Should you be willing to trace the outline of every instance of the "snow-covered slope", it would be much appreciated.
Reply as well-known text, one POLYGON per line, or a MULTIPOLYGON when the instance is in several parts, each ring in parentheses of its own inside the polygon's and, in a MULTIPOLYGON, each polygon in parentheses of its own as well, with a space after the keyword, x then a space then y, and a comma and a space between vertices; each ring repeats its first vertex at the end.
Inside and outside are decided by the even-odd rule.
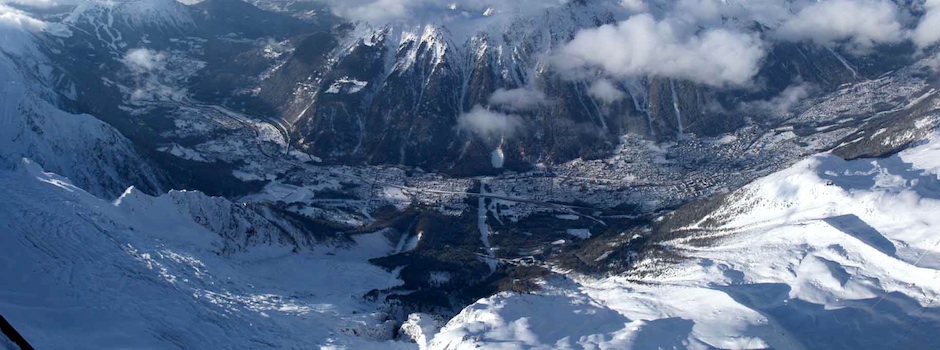
MULTIPOLYGON (((840 48, 790 42, 774 44, 759 74, 760 90, 727 91, 678 76, 562 76, 552 57, 582 30, 626 19, 622 0, 566 1, 516 14, 453 4, 445 11, 465 20, 405 20, 387 25, 333 22, 332 16, 305 23, 254 8, 240 0, 208 0, 189 7, 172 0, 79 0, 63 14, 27 13, 0 4, 0 225, 0 312, 39 348, 415 348, 390 340, 410 338, 422 349, 487 348, 927 348, 940 342, 939 282, 940 136, 935 135, 892 158, 840 160, 889 153, 926 133, 937 110, 935 63, 906 66, 906 58, 842 57, 840 48), (720 192, 731 191, 694 211, 682 209, 649 223, 647 214, 720 192), (163 192, 166 182, 255 201, 243 204, 193 191, 163 192), (489 117, 507 121, 498 133, 472 125, 489 117), (820 96, 805 100, 782 93, 817 86, 820 96), (616 277, 584 276, 566 269, 585 266, 616 277), (351 232, 379 232, 350 237, 334 234, 335 226, 351 232), (789 166, 800 158, 835 147, 835 151, 789 166), (528 290, 537 283, 542 288, 525 294, 495 293, 499 290, 528 290), (737 191, 746 181, 787 168, 737 191)), ((651 12, 664 11, 670 1, 650 0, 651 12)), ((728 28, 755 25, 745 17, 728 28)))
POLYGON ((95 194, 114 198, 127 186, 134 185, 149 192, 159 191, 162 184, 160 173, 138 154, 133 144, 114 128, 90 115, 69 113, 59 108, 58 103, 65 99, 74 98, 75 91, 52 62, 47 59, 40 47, 39 41, 69 36, 70 32, 65 26, 39 21, 20 11, 0 5, 0 34, 3 44, 0 48, 0 108, 0 167, 10 169, 23 157, 31 158, 47 169, 71 178, 75 183, 95 194))
POLYGON ((875 349, 894 348, 927 349, 940 342, 940 302, 940 185, 940 135, 935 134, 899 154, 882 159, 843 160, 828 154, 818 155, 753 183, 726 196, 721 205, 694 224, 680 229, 660 247, 681 258, 675 263, 649 258, 638 262, 633 272, 621 277, 601 278, 548 279, 541 291, 528 295, 504 293, 476 302, 452 320, 433 339, 430 347, 443 349, 498 348, 682 348, 875 349))
MULTIPOLYGON (((302 229, 302 223, 294 221, 265 206, 234 203, 222 197, 211 197, 197 191, 172 191, 159 197, 150 196, 130 187, 115 202, 116 206, 153 223, 149 226, 158 227, 165 220, 164 215, 169 212, 191 218, 195 222, 221 236, 223 245, 220 250, 224 254, 243 253, 254 247, 271 245, 289 247, 296 251, 309 251, 317 248, 317 233, 302 229)), ((320 233, 325 240, 330 237, 325 233, 320 233)))
POLYGON ((294 253, 295 247, 275 241, 254 243, 250 252, 226 253, 226 230, 200 221, 195 213, 208 213, 204 208, 220 208, 221 201, 193 193, 175 193, 155 198, 131 191, 113 204, 90 195, 61 177, 44 171, 26 159, 13 171, 0 170, 0 222, 3 228, 0 237, 0 312, 38 349, 162 348, 215 349, 254 348, 313 348, 323 346, 388 349, 404 345, 383 341, 391 338, 395 328, 378 306, 359 297, 375 288, 384 289, 400 283, 395 276, 368 263, 367 259, 388 253, 393 246, 381 235, 358 236, 355 250, 322 244, 317 251, 294 253))
POLYGON ((121 34, 117 27, 122 26, 133 28, 170 29, 174 30, 193 26, 194 24, 189 12, 183 4, 175 0, 136 0, 114 1, 86 0, 79 3, 63 22, 72 25, 79 25, 84 22, 95 28, 95 33, 99 39, 113 41, 120 44, 121 34))

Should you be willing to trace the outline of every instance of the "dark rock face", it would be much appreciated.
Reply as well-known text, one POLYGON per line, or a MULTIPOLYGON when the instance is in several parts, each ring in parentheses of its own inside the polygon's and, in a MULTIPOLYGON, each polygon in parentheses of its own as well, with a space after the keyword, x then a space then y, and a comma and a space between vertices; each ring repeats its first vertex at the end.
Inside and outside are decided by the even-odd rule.
MULTIPOLYGON (((193 6, 187 6, 173 0, 158 0, 146 4, 143 8, 134 7, 140 3, 130 1, 123 3, 88 3, 86 7, 64 9, 71 13, 66 21, 72 30, 68 38, 49 36, 40 38, 40 47, 53 63, 52 72, 58 82, 60 108, 69 112, 90 114, 113 126, 134 143, 142 154, 161 172, 154 175, 163 180, 167 188, 199 188, 212 195, 236 196, 256 189, 258 185, 237 180, 231 176, 232 164, 219 163, 209 164, 182 159, 156 150, 165 139, 160 134, 173 128, 172 111, 179 107, 170 102, 153 104, 145 109, 129 112, 128 94, 154 78, 167 86, 161 88, 187 91, 195 100, 225 103, 246 109, 273 111, 271 107, 255 104, 238 97, 241 90, 258 85, 257 78, 270 64, 262 55, 265 44, 329 28, 332 24, 332 16, 302 20, 283 14, 265 11, 239 0, 207 0, 193 6), (136 49, 146 49, 162 56, 159 71, 147 72, 135 77, 125 61, 126 53, 136 49)), ((139 188, 150 194, 161 192, 139 183, 139 188)))
POLYGON ((606 103, 589 94, 590 80, 569 80, 556 71, 543 55, 573 36, 577 29, 612 22, 610 14, 599 13, 578 17, 586 4, 572 3, 541 18, 526 18, 498 33, 486 32, 463 39, 440 27, 400 28, 392 26, 372 32, 371 37, 355 38, 362 31, 341 25, 329 34, 321 33, 298 40, 295 53, 281 70, 262 84, 264 105, 274 106, 282 118, 294 123, 294 139, 303 150, 331 162, 408 165, 458 175, 478 175, 500 171, 491 167, 489 154, 499 146, 506 156, 506 168, 523 169, 535 162, 562 162, 578 158, 596 158, 609 154, 623 133, 637 133, 659 142, 682 138, 684 134, 715 136, 741 128, 748 117, 760 119, 754 112, 741 110, 742 103, 771 99, 792 85, 809 84, 824 92, 843 84, 884 73, 905 63, 898 53, 911 51, 906 47, 888 47, 879 54, 893 59, 858 58, 809 44, 780 43, 771 49, 752 87, 722 88, 655 77, 613 83, 628 94, 624 100, 606 103), (519 116, 523 122, 522 131, 506 139, 486 139, 458 127, 458 118, 477 105, 519 116), (531 111, 503 110, 488 103, 489 96, 499 88, 510 89, 528 86, 545 94, 547 99, 531 111), (545 21, 562 25, 543 26, 545 21))
MULTIPOLYGON (((406 165, 458 176, 492 174, 502 171, 491 164, 491 153, 498 148, 504 156, 504 169, 525 170, 535 163, 557 163, 579 158, 601 158, 611 153, 624 133, 638 134, 658 142, 674 141, 687 135, 714 136, 736 130, 750 122, 761 123, 761 113, 741 108, 749 101, 768 101, 792 85, 809 84, 826 93, 845 83, 879 75, 906 63, 911 47, 885 47, 870 56, 856 57, 809 44, 777 43, 769 51, 752 87, 717 87, 657 77, 611 80, 612 85, 626 94, 618 101, 604 101, 591 95, 590 86, 597 78, 570 79, 547 58, 553 50, 571 39, 578 30, 615 22, 615 16, 588 2, 576 2, 476 32, 455 33, 445 26, 390 25, 382 28, 346 23, 328 14, 299 18, 267 11, 238 0, 208 0, 194 6, 172 5, 176 21, 143 23, 117 18, 115 27, 126 41, 157 50, 189 50, 205 65, 180 83, 195 100, 224 105, 264 117, 277 117, 288 123, 293 143, 300 149, 329 163, 406 165), (483 136, 459 127, 460 116, 478 106, 513 116, 521 122, 515 133, 503 137, 483 136), (488 103, 496 90, 516 88, 538 91, 546 96, 532 108, 516 109, 488 103), (268 57, 264 48, 272 42, 291 48, 274 59, 268 57)), ((75 37, 64 41, 60 61, 70 80, 81 82, 73 110, 93 114, 115 126, 144 148, 153 148, 162 125, 173 121, 162 120, 157 110, 142 123, 139 116, 130 117, 120 108, 122 91, 99 77, 120 81, 121 62, 115 59, 131 47, 113 48, 96 39, 93 22, 77 22, 75 37)))
MULTIPOLYGON (((183 51, 191 44, 198 48, 184 53, 205 65, 176 83, 190 92, 195 104, 209 103, 231 107, 257 116, 276 117, 288 124, 293 144, 328 163, 405 165, 459 176, 486 175, 503 171, 492 165, 491 153, 498 148, 505 156, 504 169, 527 170, 534 164, 607 157, 627 132, 658 142, 680 141, 689 135, 718 136, 751 123, 771 123, 763 113, 742 107, 753 101, 769 101, 793 85, 809 84, 826 94, 845 84, 875 77, 908 63, 911 47, 887 47, 868 57, 855 57, 807 44, 780 43, 770 49, 752 87, 720 88, 685 81, 654 77, 610 81, 625 97, 607 102, 592 96, 589 88, 595 79, 571 79, 555 69, 544 57, 554 47, 569 40, 578 29, 613 22, 611 14, 584 11, 587 1, 575 2, 536 18, 523 18, 502 29, 463 37, 436 26, 405 28, 392 26, 375 29, 344 23, 328 15, 304 20, 260 10, 237 0, 209 0, 192 7, 177 5, 188 21, 146 25, 117 21, 124 40, 156 50, 183 51), (460 116, 478 106, 519 119, 521 126, 507 137, 478 134, 459 127, 460 116), (546 95, 531 108, 511 108, 489 102, 497 89, 534 89, 546 95), (273 41, 291 48, 275 59, 266 58, 265 45, 273 41)), ((400 302, 404 311, 449 310, 500 290, 525 291, 529 280, 546 272, 540 264, 547 262, 589 273, 618 273, 628 269, 638 254, 669 254, 652 248, 658 236, 672 234, 688 220, 698 219, 718 202, 694 203, 684 207, 662 224, 652 224, 648 218, 610 220, 605 228, 583 218, 573 221, 541 213, 507 225, 487 213, 483 222, 493 229, 491 257, 480 238, 479 206, 457 217, 447 217, 430 208, 412 207, 389 224, 369 228, 386 229, 400 241, 424 235, 416 248, 372 260, 376 264, 392 270, 400 267, 404 288, 375 292, 374 296, 400 302), (567 229, 590 229, 598 235, 586 240, 573 240, 567 229), (446 273, 450 281, 439 283, 430 277, 435 273, 446 273), (652 239, 641 229, 654 227, 652 239), (498 268, 487 264, 499 260, 498 268)), ((234 197, 259 190, 266 182, 237 180, 232 174, 238 164, 197 162, 154 150, 174 121, 165 115, 175 101, 138 115, 125 111, 122 88, 111 82, 129 80, 119 58, 131 47, 113 48, 96 38, 94 23, 77 23, 74 37, 49 44, 62 50, 48 53, 62 65, 55 68, 65 81, 81 82, 67 109, 93 114, 122 130, 170 177, 169 187, 196 188, 210 194, 234 197)), ((846 139, 832 152, 846 158, 889 155, 921 135, 914 133, 899 139, 933 108, 923 101, 914 112, 877 120, 846 139)), ((300 248, 348 229, 293 216, 290 212, 258 205, 249 210, 271 214, 271 224, 259 219, 256 225, 280 233, 300 248), (280 221, 304 229, 294 237, 274 223, 280 221)), ((820 126, 808 124, 792 126, 797 137, 816 133, 820 126)), ((630 217, 632 210, 610 210, 610 217, 630 217)), ((862 124, 867 114, 845 123, 862 124)), ((249 230, 243 241, 256 233, 249 230)))

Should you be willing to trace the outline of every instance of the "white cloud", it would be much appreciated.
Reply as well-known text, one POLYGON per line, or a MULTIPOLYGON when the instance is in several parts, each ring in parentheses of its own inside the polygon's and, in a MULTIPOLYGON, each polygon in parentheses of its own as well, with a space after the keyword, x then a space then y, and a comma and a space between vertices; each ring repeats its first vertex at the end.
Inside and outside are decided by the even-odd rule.
POLYGON ((477 104, 472 110, 463 114, 458 118, 458 128, 464 130, 472 132, 483 138, 501 138, 499 139, 511 138, 522 126, 522 121, 520 117, 491 111, 477 104))
POLYGON ((35 19, 25 12, 0 4, 0 53, 4 53, 19 56, 32 49, 35 49, 35 43, 31 34, 46 31, 48 28, 48 23, 35 19))
POLYGON ((670 15, 676 18, 682 18, 693 23, 714 21, 720 18, 726 9, 725 4, 715 0, 678 0, 670 15))
POLYGON ((166 53, 145 48, 136 48, 128 51, 122 59, 122 61, 131 73, 131 77, 136 85, 130 93, 131 100, 157 100, 168 99, 177 100, 185 96, 186 90, 178 85, 174 78, 174 74, 180 73, 181 67, 174 65, 173 68, 168 68, 170 58, 166 53))
POLYGON ((755 101, 742 104, 739 108, 741 110, 760 113, 770 113, 776 115, 786 114, 788 112, 799 103, 810 96, 817 89, 813 85, 805 83, 799 83, 790 86, 772 99, 764 101, 755 101))
POLYGON ((898 20, 898 9, 892 2, 885 0, 829 0, 815 3, 802 8, 797 14, 784 22, 776 32, 777 36, 784 40, 795 41, 809 40, 822 45, 832 45, 840 41, 848 40, 852 43, 853 49, 864 50, 870 50, 875 44, 896 43, 902 41, 905 35, 904 30, 898 20))
POLYGON ((927 67, 936 72, 940 72, 940 53, 937 53, 923 60, 923 64, 927 67))
POLYGON ((370 21, 383 21, 393 19, 406 17, 412 9, 411 8, 413 2, 405 0, 376 0, 372 1, 340 1, 335 3, 333 8, 337 15, 352 19, 370 21))
POLYGON ((498 89, 490 96, 488 100, 490 104, 513 112, 520 111, 527 111, 535 109, 547 102, 547 98, 545 94, 540 91, 534 90, 527 88, 519 88, 510 90, 502 89, 498 89))
POLYGON ((125 55, 123 59, 124 64, 133 72, 138 74, 156 71, 164 69, 166 62, 166 56, 164 53, 144 48, 136 48, 128 51, 125 55))
POLYGON ((642 0, 621 0, 620 3, 622 7, 634 12, 644 12, 648 10, 647 4, 642 0))
POLYGON ((36 8, 48 8, 65 5, 71 5, 75 4, 80 0, 0 0, 0 4, 11 4, 31 7, 36 8))
POLYGON ((625 93, 616 87, 609 81, 605 79, 594 81, 590 87, 588 92, 594 97, 606 103, 611 103, 619 101, 626 97, 625 93))
POLYGON ((449 1, 429 0, 327 0, 334 13, 344 18, 379 23, 398 20, 423 20, 427 19, 437 21, 448 18, 463 18, 469 16, 508 12, 535 11, 543 8, 565 4, 569 0, 515 0, 511 1, 499 0, 455 0, 449 1))
POLYGON ((924 6, 926 12, 912 33, 912 39, 919 47, 923 48, 934 44, 940 41, 940 0, 927 0, 924 6))
POLYGON ((684 35, 668 21, 658 21, 650 14, 640 14, 618 24, 579 31, 573 40, 561 48, 555 58, 556 66, 567 71, 576 71, 588 68, 599 68, 608 74, 621 77, 654 76, 689 80, 714 86, 735 85, 746 85, 757 72, 765 53, 761 40, 753 34, 745 34, 720 28, 705 30, 698 34, 684 35))
POLYGON ((46 26, 46 23, 29 16, 29 14, 14 8, 8 7, 0 3, 0 28, 30 31, 31 32, 40 32, 44 30, 46 26))

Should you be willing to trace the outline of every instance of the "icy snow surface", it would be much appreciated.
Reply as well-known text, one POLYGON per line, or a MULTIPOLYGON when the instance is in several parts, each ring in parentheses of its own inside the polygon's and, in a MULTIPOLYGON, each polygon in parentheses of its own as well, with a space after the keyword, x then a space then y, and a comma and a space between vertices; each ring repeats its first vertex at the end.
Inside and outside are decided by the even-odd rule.
POLYGON ((152 197, 131 190, 114 203, 101 200, 72 185, 67 179, 46 172, 26 159, 13 171, 0 170, 0 222, 3 228, 0 237, 0 311, 37 349, 166 348, 207 349, 260 348, 315 348, 324 347, 389 349, 416 345, 389 341, 395 329, 375 304, 360 297, 371 289, 392 287, 401 283, 394 275, 368 263, 366 259, 390 253, 392 246, 381 234, 357 237, 358 245, 350 249, 324 245, 319 251, 293 253, 291 247, 262 244, 242 253, 226 254, 221 252, 222 238, 187 214, 201 204, 181 200, 215 200, 181 193, 152 197))
POLYGON ((687 258, 675 265, 643 260, 633 275, 600 279, 583 277, 557 278, 546 281, 541 291, 525 295, 504 293, 477 301, 453 319, 432 339, 431 348, 470 349, 480 346, 490 349, 555 348, 663 349, 681 348, 780 349, 926 349, 940 342, 940 302, 940 197, 940 134, 890 158, 847 161, 828 154, 817 155, 738 190, 704 220, 688 229, 691 236, 663 243, 671 250, 687 258))

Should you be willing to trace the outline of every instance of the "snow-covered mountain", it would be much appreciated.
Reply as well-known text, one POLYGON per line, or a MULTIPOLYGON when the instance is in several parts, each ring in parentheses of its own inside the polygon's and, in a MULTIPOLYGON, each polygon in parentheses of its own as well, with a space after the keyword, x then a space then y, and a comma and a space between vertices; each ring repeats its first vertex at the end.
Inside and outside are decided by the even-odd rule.
POLYGON ((2 313, 36 349, 89 349, 105 347, 166 348, 308 348, 326 346, 386 349, 401 346, 386 341, 396 329, 376 304, 360 297, 373 288, 387 288, 400 283, 394 275, 368 263, 367 258, 383 255, 394 247, 380 234, 362 236, 350 243, 315 238, 301 227, 267 217, 225 200, 194 193, 175 192, 154 198, 130 189, 114 203, 94 197, 61 177, 44 171, 36 164, 26 159, 13 170, 0 171, 3 201, 0 219, 3 223, 2 246, 2 313), (280 234, 283 230, 307 233, 305 243, 280 234))
MULTIPOLYGON (((705 210, 694 204, 655 220, 651 245, 635 254, 633 267, 625 273, 603 278, 562 271, 538 283, 538 289, 525 293, 504 292, 475 302, 448 321, 428 315, 413 314, 401 329, 425 349, 518 348, 882 348, 901 344, 907 348, 929 348, 939 340, 933 330, 940 325, 940 307, 934 303, 940 292, 940 241, 935 214, 940 207, 940 134, 935 133, 890 158, 845 160, 823 153, 723 196, 705 210)), ((99 199, 25 159, 13 171, 1 171, 3 236, 3 313, 38 348, 159 347, 292 347, 408 348, 408 343, 389 343, 398 326, 376 301, 360 297, 370 290, 390 288, 402 283, 394 275, 367 262, 397 249, 381 232, 354 237, 354 245, 306 236, 311 245, 302 245, 281 231, 303 232, 297 228, 227 201, 191 192, 176 192, 153 198, 130 189, 114 203, 99 199), (260 237, 241 230, 246 222, 257 231, 260 237)))
MULTIPOLYGON (((784 94, 789 89, 811 86, 828 92, 842 84, 876 77, 904 65, 909 48, 884 46, 884 59, 852 56, 834 48, 798 42, 769 42, 767 58, 760 63, 755 79, 759 86, 739 88, 718 88, 694 80, 663 77, 604 78, 595 74, 575 77, 559 67, 557 53, 583 29, 615 24, 633 14, 618 1, 571 1, 542 8, 492 15, 457 7, 428 22, 399 21, 378 26, 363 21, 333 31, 332 36, 316 35, 290 42, 297 50, 287 55, 282 65, 264 76, 255 95, 294 127, 294 137, 303 149, 324 159, 345 162, 355 159, 371 164, 402 164, 464 175, 494 172, 489 155, 499 150, 507 168, 520 169, 539 162, 563 162, 578 158, 596 158, 611 154, 624 132, 663 141, 670 141, 692 134, 704 137, 720 135, 769 117, 761 111, 741 110, 739 106, 784 94), (515 121, 497 132, 475 133, 466 119, 479 118, 479 105, 515 121)), ((728 17, 729 27, 777 26, 773 18, 758 23, 728 17)), ((666 3, 650 7, 665 12, 673 6, 666 3)), ((735 8, 739 2, 717 5, 735 8)))
MULTIPOLYGON (((940 241, 935 218, 940 192, 940 53, 931 32, 940 9, 936 2, 873 0, 664 1, 654 0, 395 1, 219 0, 0 0, 0 197, 0 314, 38 348, 467 348, 748 348, 937 348, 940 241)), ((0 349, 16 348, 0 335, 0 349)))
POLYGON ((865 158, 847 161, 830 154, 820 154, 728 194, 714 206, 682 218, 693 206, 660 218, 664 221, 681 220, 688 222, 655 238, 654 253, 637 255, 634 268, 622 275, 600 279, 588 276, 547 279, 539 291, 528 294, 505 293, 477 301, 448 322, 436 335, 425 334, 430 349, 499 348, 671 348, 794 349, 931 348, 940 341, 935 331, 940 325, 940 239, 936 214, 940 208, 940 135, 935 133, 901 153, 882 159, 865 158))
POLYGON ((0 166, 11 169, 24 157, 32 159, 50 170, 71 178, 80 186, 99 196, 115 197, 130 183, 148 191, 162 191, 164 176, 137 152, 136 146, 113 127, 88 114, 72 113, 63 110, 64 101, 76 98, 76 87, 64 77, 65 73, 58 64, 47 57, 40 42, 67 38, 73 33, 65 26, 58 23, 49 23, 38 20, 21 11, 0 5, 0 34, 4 39, 0 54, 0 78, 4 83, 0 88, 0 166))

